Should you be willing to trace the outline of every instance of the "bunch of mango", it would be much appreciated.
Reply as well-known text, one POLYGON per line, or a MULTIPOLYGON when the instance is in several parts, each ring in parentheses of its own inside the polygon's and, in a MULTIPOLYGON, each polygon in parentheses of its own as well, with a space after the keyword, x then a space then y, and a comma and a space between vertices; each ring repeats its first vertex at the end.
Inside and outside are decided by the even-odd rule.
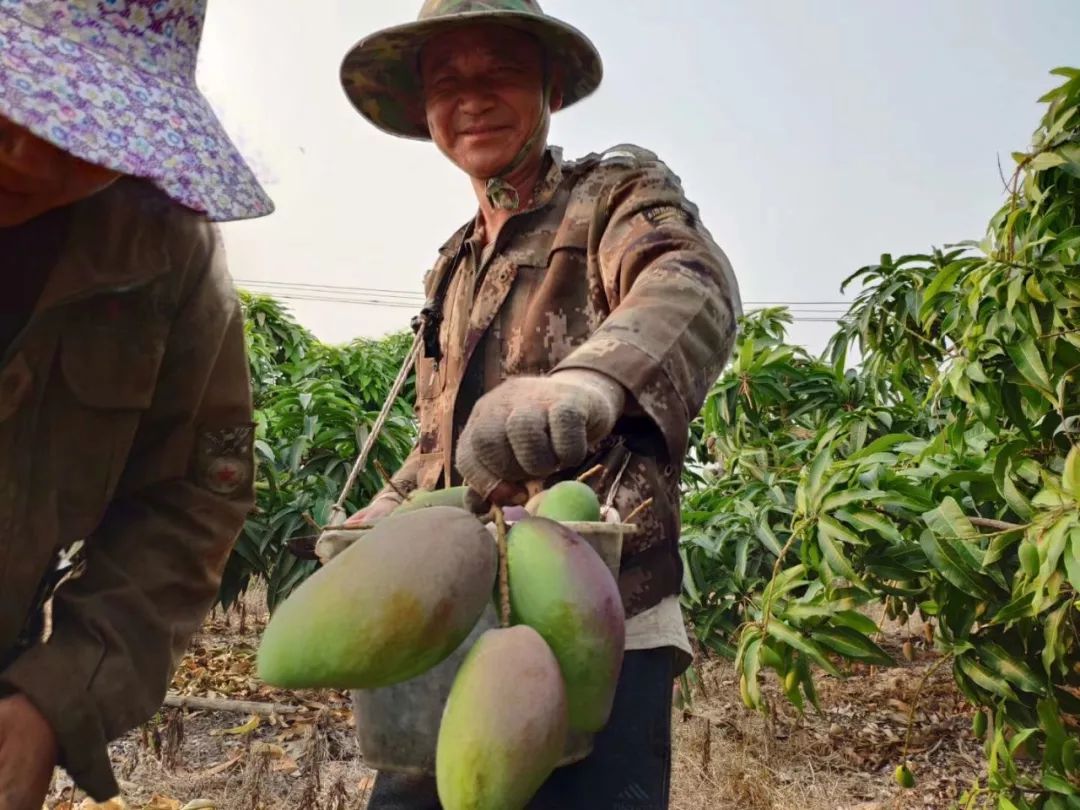
POLYGON ((602 521, 601 508, 593 490, 584 483, 568 480, 538 494, 524 507, 506 509, 505 583, 499 583, 500 555, 495 531, 471 510, 466 488, 413 493, 402 505, 311 576, 280 605, 266 628, 258 654, 258 672, 266 683, 289 688, 377 689, 417 677, 446 659, 467 638, 491 599, 508 588, 510 609, 502 627, 485 631, 470 649, 456 675, 442 715, 436 751, 436 778, 440 802, 446 810, 521 810, 558 765, 570 732, 596 733, 610 716, 625 643, 624 613, 615 578, 595 549, 565 523, 602 521))

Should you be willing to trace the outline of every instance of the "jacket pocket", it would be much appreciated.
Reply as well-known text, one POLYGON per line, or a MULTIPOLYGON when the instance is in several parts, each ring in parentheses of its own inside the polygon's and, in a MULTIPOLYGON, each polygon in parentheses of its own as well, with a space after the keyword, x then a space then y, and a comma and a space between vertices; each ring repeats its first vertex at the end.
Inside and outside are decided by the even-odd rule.
POLYGON ((561 250, 574 250, 584 252, 588 252, 590 241, 590 222, 567 218, 560 225, 552 240, 549 252, 549 256, 561 250))
POLYGON ((60 377, 51 397, 51 435, 53 475, 58 487, 59 505, 66 526, 81 535, 92 532, 104 515, 127 466, 133 443, 144 415, 153 402, 166 345, 167 323, 156 323, 137 329, 110 329, 72 324, 61 333, 58 362, 60 377))
POLYGON ((78 403, 86 408, 113 410, 144 410, 151 405, 165 349, 165 325, 136 334, 124 333, 120 330, 88 329, 69 329, 62 335, 60 350, 60 364, 65 383, 78 403))

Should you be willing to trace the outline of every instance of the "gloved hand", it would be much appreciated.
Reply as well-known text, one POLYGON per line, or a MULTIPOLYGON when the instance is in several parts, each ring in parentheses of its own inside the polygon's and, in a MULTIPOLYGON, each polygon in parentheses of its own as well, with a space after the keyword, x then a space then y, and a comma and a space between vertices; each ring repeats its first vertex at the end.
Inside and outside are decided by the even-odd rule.
POLYGON ((491 497, 501 482, 521 482, 540 478, 582 464, 591 445, 610 434, 625 404, 625 391, 620 384, 603 374, 586 369, 569 369, 544 377, 528 376, 509 379, 479 399, 465 427, 458 445, 456 465, 466 483, 485 497, 491 497))

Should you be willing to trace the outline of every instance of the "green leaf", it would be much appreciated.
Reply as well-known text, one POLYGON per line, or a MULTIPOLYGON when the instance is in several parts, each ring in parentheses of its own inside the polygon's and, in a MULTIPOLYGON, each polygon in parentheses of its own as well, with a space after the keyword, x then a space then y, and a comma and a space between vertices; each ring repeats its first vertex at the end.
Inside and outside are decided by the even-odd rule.
POLYGON ((1006 682, 996 677, 970 656, 958 656, 957 661, 964 674, 981 688, 1000 697, 1011 700, 1017 700, 1016 695, 1006 682))
POLYGON ((1080 445, 1074 445, 1070 451, 1066 459, 1062 479, 1062 485, 1066 493, 1071 495, 1075 503, 1080 504, 1080 445))
POLYGON ((1052 396, 1053 388, 1041 356, 1033 338, 1029 337, 1018 342, 1008 344, 1005 349, 1025 380, 1049 396, 1052 396))
POLYGON ((782 551, 782 544, 779 542, 771 528, 765 520, 761 520, 755 527, 755 534, 761 542, 775 557, 779 557, 782 551))
POLYGON ((887 653, 862 633, 847 627, 824 627, 813 631, 811 635, 814 640, 850 659, 860 660, 882 666, 892 666, 896 663, 887 653))
POLYGON ((832 464, 832 454, 828 448, 818 453, 811 464, 806 470, 804 486, 800 484, 799 491, 803 493, 802 502, 798 508, 801 513, 808 515, 817 512, 824 494, 823 489, 824 477, 826 472, 832 464))
POLYGON ((887 518, 879 513, 866 511, 859 511, 850 514, 845 512, 837 513, 836 517, 848 523, 854 527, 866 531, 875 531, 895 544, 901 543, 903 538, 896 526, 887 518))
POLYGON ((768 635, 808 656, 826 672, 836 677, 841 677, 841 673, 825 655, 819 646, 775 618, 768 623, 766 630, 768 635))
POLYGON ((990 624, 1006 624, 1015 620, 1036 615, 1036 611, 1033 605, 1034 593, 1030 591, 1018 596, 1002 608, 992 617, 990 624))
POLYGON ((860 489, 850 489, 828 495, 822 503, 822 511, 829 512, 839 509, 851 503, 873 501, 885 497, 887 493, 880 490, 860 489))
POLYGON ((1030 503, 1026 497, 1018 490, 1010 475, 1006 474, 1001 483, 1000 490, 1010 508, 1023 520, 1030 520, 1032 513, 1032 508, 1030 503))
POLYGON ((990 592, 978 581, 970 570, 960 562, 956 555, 952 554, 948 546, 931 531, 927 530, 920 535, 920 544, 934 568, 952 584, 965 593, 984 599, 989 598, 990 592))
POLYGON ((782 569, 778 575, 766 585, 761 594, 761 602, 765 602, 777 599, 792 590, 806 584, 804 577, 807 572, 806 565, 799 564, 788 568, 782 569))
POLYGON ((929 315, 935 312, 936 303, 933 299, 945 288, 951 287, 961 272, 965 267, 965 263, 959 261, 951 263, 938 272, 926 289, 923 295, 923 301, 919 315, 921 321, 926 322, 929 315))
POLYGON ((999 561, 1010 548, 1015 545, 1023 539, 1023 528, 1019 528, 1013 531, 1000 533, 995 536, 991 542, 983 561, 984 567, 988 567, 999 561))
POLYGON ((1071 797, 1080 795, 1072 785, 1065 779, 1050 771, 1044 771, 1042 775, 1042 784, 1049 790, 1055 793, 1071 797))
POLYGON ((823 526, 819 524, 818 540, 824 559, 833 572, 840 576, 844 577, 853 583, 862 583, 851 564, 837 546, 823 526))
POLYGON ((827 533, 834 540, 854 546, 867 546, 868 542, 854 533, 849 529, 827 515, 821 515, 818 520, 818 525, 820 530, 827 533))
POLYGON ((1008 652, 998 645, 991 642, 985 642, 977 646, 977 654, 980 660, 993 672, 1024 691, 1040 695, 1045 694, 1045 686, 1042 680, 1022 661, 1008 652))
POLYGON ((683 588, 686 593, 694 603, 700 603, 702 598, 702 594, 698 586, 697 579, 695 575, 695 571, 691 564, 690 553, 685 546, 680 546, 679 553, 683 563, 683 588))
POLYGON ((851 628, 867 635, 872 635, 880 632, 880 629, 874 621, 864 614, 854 610, 846 610, 835 613, 832 617, 833 624, 851 628))
POLYGON ((951 538, 976 539, 980 537, 980 533, 971 523, 953 497, 946 497, 937 508, 924 514, 923 517, 930 529, 941 538, 951 538))
POLYGON ((1064 553, 1070 532, 1076 525, 1076 516, 1066 514, 1057 519, 1050 528, 1046 530, 1038 543, 1042 559, 1040 567, 1039 586, 1041 587, 1057 569, 1058 563, 1064 553))
POLYGON ((1041 288, 1038 277, 1034 274, 1028 276, 1025 284, 1025 288, 1029 297, 1033 300, 1049 304, 1049 300, 1041 288))
POLYGON ((1065 601, 1060 607, 1045 618, 1044 623, 1044 646, 1041 658, 1045 672, 1050 678, 1054 677, 1054 665, 1058 659, 1061 646, 1061 629, 1071 605, 1070 601, 1065 601))
POLYGON ((989 384, 991 381, 986 375, 981 364, 976 361, 968 363, 965 369, 965 373, 968 378, 974 382, 982 384, 989 384))
POLYGON ((1070 541, 1068 547, 1064 553, 1064 561, 1067 578, 1076 593, 1080 593, 1080 528, 1074 528, 1070 533, 1070 541))
POLYGON ((739 536, 736 543, 735 566, 735 575, 738 581, 745 580, 747 572, 748 551, 750 539, 748 535, 743 534, 739 536))
POLYGON ((1031 159, 1028 165, 1033 171, 1041 171, 1061 166, 1067 162, 1064 158, 1054 152, 1042 152, 1031 159))

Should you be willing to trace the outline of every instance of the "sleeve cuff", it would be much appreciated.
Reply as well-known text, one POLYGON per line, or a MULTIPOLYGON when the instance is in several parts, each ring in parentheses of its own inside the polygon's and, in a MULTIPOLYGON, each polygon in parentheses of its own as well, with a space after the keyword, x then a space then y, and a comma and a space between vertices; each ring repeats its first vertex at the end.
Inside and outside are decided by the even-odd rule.
POLYGON ((120 789, 113 773, 100 716, 71 662, 58 650, 51 648, 46 644, 29 649, 0 674, 0 686, 20 693, 30 700, 52 727, 60 748, 60 766, 64 768, 78 787, 86 792, 96 802, 105 802, 119 794, 120 789))

